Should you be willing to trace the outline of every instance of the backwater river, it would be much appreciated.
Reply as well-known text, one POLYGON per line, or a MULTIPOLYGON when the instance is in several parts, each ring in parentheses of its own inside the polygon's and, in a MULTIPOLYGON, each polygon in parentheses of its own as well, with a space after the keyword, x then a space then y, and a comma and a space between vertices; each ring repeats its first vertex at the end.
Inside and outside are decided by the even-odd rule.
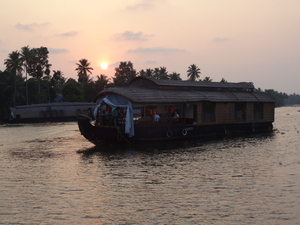
POLYGON ((0 125, 0 224, 216 224, 220 225, 229 224, 300 224, 300 107, 284 107, 275 109, 274 133, 209 140, 196 140, 185 142, 175 142, 155 144, 112 146, 104 146, 96 148, 80 135, 76 122, 60 123, 0 125))

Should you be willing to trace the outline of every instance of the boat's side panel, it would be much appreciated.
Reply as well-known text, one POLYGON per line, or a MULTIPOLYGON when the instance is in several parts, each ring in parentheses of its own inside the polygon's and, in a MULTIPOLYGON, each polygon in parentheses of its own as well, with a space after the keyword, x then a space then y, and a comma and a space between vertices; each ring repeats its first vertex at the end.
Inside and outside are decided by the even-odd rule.
POLYGON ((255 115, 254 108, 254 102, 245 103, 244 118, 240 119, 237 119, 236 112, 236 102, 216 102, 214 110, 214 119, 208 122, 203 120, 203 112, 204 114, 203 106, 203 102, 199 102, 197 105, 197 125, 216 125, 242 123, 260 123, 265 122, 274 121, 274 103, 263 103, 262 115, 259 119, 255 118, 254 113, 255 115))
POLYGON ((171 126, 149 127, 136 127, 136 136, 131 139, 144 140, 164 140, 179 139, 196 138, 200 138, 212 136, 223 136, 233 134, 238 134, 250 132, 268 131, 272 131, 272 122, 266 122, 262 123, 241 123, 237 124, 215 125, 197 125, 183 126, 185 125, 177 126, 171 126))
POLYGON ((263 116, 264 120, 269 121, 274 121, 275 119, 275 103, 273 102, 269 102, 271 103, 264 103, 263 116))
POLYGON ((231 134, 238 134, 248 132, 254 132, 266 130, 272 131, 272 122, 258 123, 247 123, 220 125, 194 125, 186 126, 182 124, 173 125, 171 124, 158 124, 160 123, 149 125, 135 125, 135 135, 129 138, 127 134, 125 134, 124 130, 124 126, 96 126, 92 125, 89 117, 85 116, 79 116, 78 124, 81 134, 87 139, 96 145, 103 142, 108 142, 113 143, 126 141, 131 143, 132 142, 146 141, 171 140, 175 140, 193 138, 202 138, 212 136, 223 136, 231 134))

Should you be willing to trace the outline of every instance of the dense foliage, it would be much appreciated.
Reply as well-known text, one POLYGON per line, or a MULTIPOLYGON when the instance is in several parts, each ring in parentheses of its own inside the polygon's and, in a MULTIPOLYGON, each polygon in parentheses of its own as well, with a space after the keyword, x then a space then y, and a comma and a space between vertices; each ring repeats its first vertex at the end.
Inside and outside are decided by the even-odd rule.
POLYGON ((275 106, 277 107, 284 106, 284 102, 286 98, 287 99, 290 97, 285 93, 274 91, 273 89, 266 89, 265 92, 266 93, 271 96, 275 99, 275 106))
POLYGON ((300 104, 300 95, 294 93, 294 94, 288 96, 290 97, 286 98, 285 97, 284 105, 295 105, 300 104))
MULTIPOLYGON (((138 72, 133 68, 133 63, 129 61, 120 62, 119 66, 115 68, 115 73, 112 79, 103 74, 94 76, 95 80, 90 78, 93 69, 90 62, 86 59, 81 59, 75 64, 74 73, 77 72, 78 80, 65 78, 63 72, 59 70, 51 70, 52 65, 48 61, 48 51, 47 47, 33 48, 26 46, 19 51, 13 51, 3 63, 6 67, 5 71, 0 71, 0 120, 9 116, 9 107, 20 105, 46 103, 58 101, 71 102, 91 102, 99 92, 108 87, 114 86, 121 87, 128 86, 130 81, 135 77, 140 76, 156 79, 171 80, 181 80, 180 75, 175 72, 169 73, 166 67, 162 67, 158 68, 141 70, 138 72), (63 99, 58 99, 57 96, 63 96, 63 99)), ((295 94, 289 96, 284 93, 280 93, 271 89, 264 91, 276 100, 276 106, 281 106, 285 104, 300 104, 300 96, 295 94)), ((187 74, 188 80, 196 81, 201 81, 200 76, 200 69, 197 65, 193 64, 188 67, 187 74)), ((211 77, 204 77, 201 82, 212 82, 211 77)), ((224 78, 219 82, 227 82, 224 78)))

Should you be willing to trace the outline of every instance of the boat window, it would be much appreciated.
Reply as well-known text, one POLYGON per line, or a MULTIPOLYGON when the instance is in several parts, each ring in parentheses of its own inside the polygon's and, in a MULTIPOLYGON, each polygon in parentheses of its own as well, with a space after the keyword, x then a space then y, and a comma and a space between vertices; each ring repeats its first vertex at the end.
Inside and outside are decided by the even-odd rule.
POLYGON ((134 120, 139 120, 142 116, 142 109, 140 108, 133 108, 133 116, 134 120))
POLYGON ((246 103, 243 103, 239 102, 241 103, 236 103, 235 106, 235 119, 238 120, 245 120, 246 118, 246 103))
POLYGON ((257 102, 258 103, 254 103, 254 119, 256 120, 263 119, 263 103, 257 102))
POLYGON ((202 122, 214 122, 215 120, 215 103, 211 102, 203 102, 202 111, 202 122))
POLYGON ((147 106, 146 109, 146 116, 154 116, 154 115, 157 111, 157 107, 155 106, 147 106))

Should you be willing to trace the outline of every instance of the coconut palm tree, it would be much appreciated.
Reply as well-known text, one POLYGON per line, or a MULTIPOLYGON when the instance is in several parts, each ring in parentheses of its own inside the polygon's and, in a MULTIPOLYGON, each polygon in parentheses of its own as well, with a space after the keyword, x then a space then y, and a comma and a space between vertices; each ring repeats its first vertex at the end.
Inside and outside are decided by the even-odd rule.
POLYGON ((46 64, 44 74, 45 72, 45 76, 43 77, 43 81, 45 81, 47 87, 48 97, 48 103, 50 103, 50 93, 51 83, 51 79, 52 79, 50 74, 51 72, 50 67, 51 69, 52 64, 46 64))
POLYGON ((110 80, 110 78, 109 78, 105 75, 104 74, 100 74, 100 75, 101 76, 97 75, 97 81, 96 79, 95 84, 97 87, 98 91, 101 91, 106 88, 106 87, 110 80))
POLYGON ((113 80, 114 85, 118 87, 127 86, 128 86, 130 81, 137 76, 137 72, 136 71, 133 67, 133 63, 130 62, 132 61, 123 61, 125 62, 120 62, 120 63, 119 67, 116 67, 115 70, 115 74, 113 80))
POLYGON ((15 78, 12 73, 11 73, 6 70, 5 72, 0 71, 0 95, 1 93, 0 100, 0 108, 5 111, 6 111, 5 108, 9 109, 8 108, 13 105, 14 93, 14 82, 15 78))
POLYGON ((140 70, 137 74, 139 75, 137 76, 146 77, 146 73, 144 69, 140 70))
POLYGON ((27 83, 28 77, 27 79, 28 73, 29 65, 34 59, 34 55, 33 51, 28 47, 30 46, 25 46, 21 48, 21 58, 25 72, 26 84, 26 105, 28 105, 28 81, 27 83))
POLYGON ((52 78, 55 82, 56 83, 57 83, 61 80, 63 79, 63 72, 62 72, 59 70, 53 70, 53 73, 52 78))
POLYGON ((212 82, 212 79, 210 77, 206 77, 202 80, 205 82, 212 82))
POLYGON ((201 76, 198 74, 201 74, 200 70, 199 66, 198 68, 195 64, 193 64, 189 66, 187 72, 187 74, 188 80, 195 81, 197 81, 195 80, 201 76))
POLYGON ((160 71, 159 68, 154 68, 152 78, 157 79, 159 79, 160 75, 160 71))
POLYGON ((151 69, 146 69, 146 77, 151 78, 152 78, 153 74, 153 70, 151 69))
POLYGON ((183 80, 180 78, 180 74, 175 72, 171 73, 169 76, 170 80, 183 80))
POLYGON ((55 97, 57 94, 61 94, 58 91, 58 89, 62 89, 62 86, 65 82, 65 78, 63 76, 63 72, 59 71, 61 70, 54 71, 56 70, 53 70, 53 74, 51 79, 51 83, 55 90, 55 97))
POLYGON ((81 82, 82 84, 82 93, 83 91, 83 87, 85 79, 86 81, 88 80, 88 76, 93 73, 90 71, 94 69, 91 67, 90 66, 90 61, 89 63, 87 59, 81 59, 80 58, 79 63, 76 63, 77 67, 75 70, 77 71, 78 75, 78 82, 81 82))
POLYGON ((17 76, 21 76, 22 70, 23 72, 21 56, 19 52, 17 51, 13 51, 13 52, 9 54, 8 59, 5 59, 4 63, 6 66, 6 70, 13 74, 14 78, 14 89, 13 106, 17 105, 16 104, 16 94, 17 80, 17 76))
POLYGON ((24 99, 23 92, 25 91, 23 87, 24 81, 24 79, 20 76, 16 76, 12 73, 7 70, 1 74, 1 70, 0 73, 0 101, 0 108, 4 109, 4 108, 8 109, 9 107, 14 105, 14 97, 15 99, 15 105, 17 105, 24 102, 25 98, 24 99), (15 85, 15 83, 16 83, 16 93, 14 93, 15 85), (16 77, 17 81, 15 82, 16 77))
POLYGON ((48 47, 41 47, 39 48, 35 48, 31 50, 34 55, 34 59, 29 63, 29 66, 28 73, 37 80, 38 87, 39 103, 41 103, 41 89, 40 84, 41 86, 41 81, 46 71, 47 67, 51 66, 51 64, 49 64, 48 57, 49 52, 47 48, 48 47))
POLYGON ((159 79, 166 80, 170 79, 169 78, 168 72, 166 67, 160 67, 159 70, 159 79))

